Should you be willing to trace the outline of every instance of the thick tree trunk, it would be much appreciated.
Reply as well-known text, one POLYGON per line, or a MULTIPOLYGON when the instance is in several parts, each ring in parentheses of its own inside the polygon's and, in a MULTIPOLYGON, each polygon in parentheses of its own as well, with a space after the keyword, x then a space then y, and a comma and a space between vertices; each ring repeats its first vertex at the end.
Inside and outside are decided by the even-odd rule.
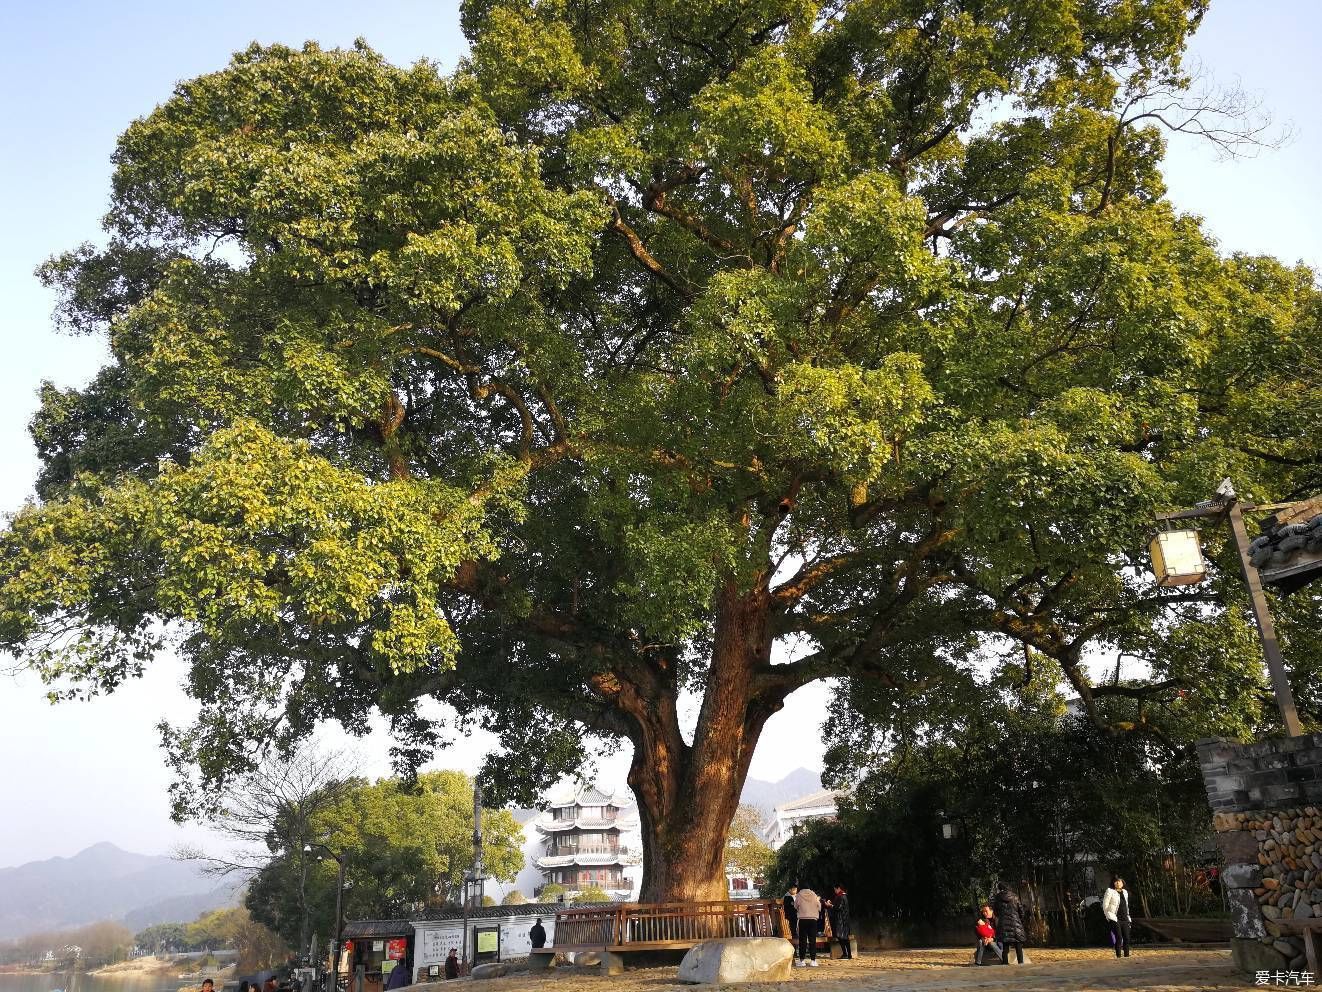
POLYGON ((674 689, 654 694, 637 721, 629 783, 638 801, 643 846, 644 870, 640 899, 644 902, 715 900, 727 898, 724 857, 727 836, 758 739, 767 718, 782 705, 778 698, 768 703, 756 696, 757 676, 770 662, 769 602, 765 587, 741 594, 732 584, 720 593, 713 653, 693 744, 685 744, 679 732, 674 689))

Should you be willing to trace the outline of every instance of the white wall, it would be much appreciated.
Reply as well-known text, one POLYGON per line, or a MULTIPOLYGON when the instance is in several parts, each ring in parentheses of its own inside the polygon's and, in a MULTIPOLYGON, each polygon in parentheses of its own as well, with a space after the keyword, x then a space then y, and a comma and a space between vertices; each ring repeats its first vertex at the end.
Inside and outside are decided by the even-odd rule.
MULTIPOLYGON (((442 965, 451 947, 459 949, 461 961, 464 957, 462 940, 463 920, 415 921, 415 969, 435 964, 442 965)), ((477 928, 484 928, 500 924, 500 960, 526 957, 531 949, 529 931, 537 918, 536 913, 506 917, 469 919, 468 946, 470 959, 473 953, 473 931, 477 928)), ((541 919, 547 934, 547 945, 553 944, 555 925, 554 915, 542 915, 541 919)))

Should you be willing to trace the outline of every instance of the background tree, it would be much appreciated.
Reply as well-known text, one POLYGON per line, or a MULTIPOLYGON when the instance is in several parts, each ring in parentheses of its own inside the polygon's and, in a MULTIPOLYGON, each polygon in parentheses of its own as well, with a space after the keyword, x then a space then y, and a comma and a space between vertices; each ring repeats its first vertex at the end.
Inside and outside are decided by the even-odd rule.
POLYGON ((598 886, 593 885, 582 889, 573 897, 571 901, 578 904, 593 903, 607 903, 612 901, 610 895, 603 889, 598 886))
POLYGON ((514 889, 505 894, 501 901, 501 905, 521 905, 527 903, 527 899, 521 891, 514 889))
POLYGON ((230 781, 218 797, 208 803, 204 814, 208 827, 234 846, 221 855, 209 855, 199 849, 184 849, 177 856, 202 862, 210 872, 220 875, 238 874, 248 879, 271 868, 274 859, 283 862, 266 881, 265 890, 277 874, 287 890, 282 896, 296 895, 299 930, 284 929, 284 938, 303 953, 309 949, 311 910, 308 889, 308 874, 319 854, 305 849, 323 839, 313 819, 337 804, 358 781, 350 776, 351 759, 339 752, 323 752, 304 744, 286 755, 269 754, 256 768, 230 781))
POLYGON ((764 878, 775 860, 775 853, 763 838, 762 827, 766 817, 765 813, 755 805, 740 804, 731 823, 726 848, 725 861, 726 869, 755 879, 764 878))
POLYGON ((792 837, 779 852, 771 880, 779 886, 800 879, 848 882, 856 912, 911 924, 967 915, 1003 881, 1022 888, 1026 905, 1054 921, 1057 940, 1083 939, 1075 909, 1084 898, 1099 895, 1115 872, 1129 880, 1146 914, 1177 915, 1223 910, 1220 899, 1206 884, 1192 884, 1212 840, 1204 790, 1191 737, 1176 737, 1176 726, 1160 738, 1104 735, 1086 718, 1068 711, 1061 693, 1040 667, 1028 682, 1006 670, 977 696, 964 697, 958 718, 946 705, 939 720, 916 705, 896 715, 884 735, 872 721, 854 718, 829 760, 862 753, 873 756, 837 822, 812 826, 792 837))
MULTIPOLYGON (((397 918, 458 902, 464 872, 472 866, 473 783, 470 777, 454 770, 420 773, 412 785, 390 778, 371 783, 354 781, 341 791, 334 803, 315 812, 309 819, 310 835, 347 859, 345 902, 346 918, 397 918)), ((290 942, 301 935, 303 918, 300 900, 301 850, 278 849, 251 880, 244 902, 254 918, 290 942)), ((507 810, 485 810, 483 817, 484 868, 497 880, 511 883, 524 866, 521 828, 507 810)), ((335 861, 328 859, 310 861, 306 888, 312 931, 320 936, 333 933, 337 874, 335 861)))
MULTIPOLYGON (((404 769, 430 758, 443 732, 419 698, 441 699, 501 737, 483 774, 519 802, 581 763, 597 737, 629 740, 643 839, 642 899, 720 898, 727 833, 764 722, 797 687, 830 676, 862 694, 978 691, 970 672, 1008 647, 1028 646, 1107 732, 1157 735, 1154 710, 1240 727, 1266 723, 1264 678, 1248 644, 1208 655, 1189 650, 1209 616, 1238 631, 1224 584, 1190 592, 1154 592, 1139 564, 1152 508, 1204 498, 1227 472, 1249 498, 1290 496, 1317 482, 1318 302, 1312 274, 1265 259, 1221 258, 1200 225, 1164 200, 1161 126, 1233 143, 1237 124, 1188 94, 1180 57, 1203 0, 865 4, 468 0, 461 15, 473 54, 453 75, 387 66, 374 52, 251 47, 222 71, 187 82, 119 140, 106 247, 75 249, 41 270, 63 298, 56 319, 75 332, 106 334, 112 361, 85 390, 45 389, 33 429, 41 458, 40 503, 19 513, 0 542, 0 643, 44 674, 57 697, 115 689, 171 639, 190 666, 189 690, 205 704, 198 724, 164 732, 181 784, 175 809, 196 808, 186 783, 212 788, 331 718, 361 732, 374 708, 389 720, 404 769), (1152 675, 1130 684, 1095 685, 1084 658, 1099 648, 1144 652, 1152 675), (1230 714, 1199 715, 1177 688, 1231 682, 1230 714), (678 718, 683 691, 702 700, 691 733, 678 718)), ((1287 623, 1299 683, 1319 670, 1287 623)))
POLYGON ((164 954, 181 952, 189 947, 185 924, 179 923, 163 923, 148 927, 133 936, 133 942, 137 947, 151 954, 164 954))
POLYGON ((289 948, 280 936, 252 918, 247 909, 239 907, 214 910, 188 925, 187 933, 192 944, 209 949, 230 948, 237 952, 237 966, 240 971, 262 970, 284 962, 290 956, 289 948))

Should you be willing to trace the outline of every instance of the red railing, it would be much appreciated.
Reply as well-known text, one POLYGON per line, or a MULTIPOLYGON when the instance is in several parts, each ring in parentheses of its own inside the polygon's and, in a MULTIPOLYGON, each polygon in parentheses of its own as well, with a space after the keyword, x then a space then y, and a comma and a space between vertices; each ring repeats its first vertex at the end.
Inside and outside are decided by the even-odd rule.
POLYGON ((610 906, 562 910, 556 914, 554 948, 607 948, 644 949, 649 946, 672 946, 722 938, 780 936, 782 907, 778 901, 738 900, 682 903, 642 904, 623 903, 610 906))

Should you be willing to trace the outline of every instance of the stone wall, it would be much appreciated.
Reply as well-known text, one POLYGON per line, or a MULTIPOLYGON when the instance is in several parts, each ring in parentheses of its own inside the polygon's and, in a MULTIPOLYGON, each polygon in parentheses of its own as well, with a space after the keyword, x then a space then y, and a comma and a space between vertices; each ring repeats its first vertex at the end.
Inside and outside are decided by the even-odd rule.
POLYGON ((1234 958, 1237 966, 1246 971, 1301 969, 1305 962, 1302 939, 1279 926, 1282 920, 1322 917, 1322 734, 1241 744, 1215 739, 1199 742, 1198 751, 1218 846, 1226 863, 1222 877, 1232 914, 1234 958))

